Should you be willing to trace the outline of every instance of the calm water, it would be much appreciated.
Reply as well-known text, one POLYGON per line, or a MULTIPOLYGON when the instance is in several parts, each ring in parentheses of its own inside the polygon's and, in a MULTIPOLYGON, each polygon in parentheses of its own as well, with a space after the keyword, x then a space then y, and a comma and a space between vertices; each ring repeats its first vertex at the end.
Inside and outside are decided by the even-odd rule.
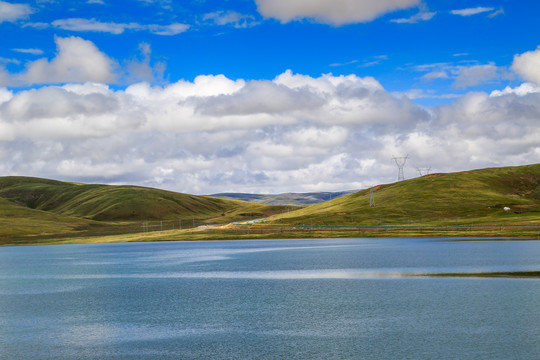
POLYGON ((540 359, 540 279, 447 278, 411 277, 410 273, 540 270, 540 241, 518 242, 501 241, 455 242, 430 239, 325 239, 307 240, 147 243, 23 247, 0 248, 0 359, 474 359, 540 359))

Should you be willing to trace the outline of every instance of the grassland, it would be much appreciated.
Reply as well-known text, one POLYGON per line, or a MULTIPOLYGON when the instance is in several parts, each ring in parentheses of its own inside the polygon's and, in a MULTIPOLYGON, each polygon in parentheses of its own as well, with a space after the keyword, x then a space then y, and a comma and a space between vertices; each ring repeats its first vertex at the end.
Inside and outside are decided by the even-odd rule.
POLYGON ((322 203, 291 211, 291 206, 272 206, 241 201, 183 194, 141 187, 74 184, 42 179, 15 177, 0 178, 0 245, 100 242, 204 240, 335 237, 413 237, 420 236, 520 238, 538 239, 540 235, 540 164, 526 166, 483 169, 458 173, 434 174, 399 182, 374 187, 375 207, 369 205, 369 189, 322 203), (257 218, 264 219, 253 223, 245 221, 257 218))
POLYGON ((144 187, 74 184, 44 179, 24 177, 1 177, 0 182, 0 244, 17 243, 33 243, 70 238, 116 235, 143 231, 142 222, 147 224, 146 230, 155 230, 158 226, 168 228, 173 224, 185 227, 195 227, 204 224, 226 223, 264 217, 283 211, 289 207, 276 206, 184 194, 144 187))
POLYGON ((484 169, 457 173, 433 174, 409 180, 374 187, 375 207, 369 207, 369 189, 347 196, 288 213, 279 214, 268 218, 264 224, 300 226, 388 226, 392 225, 407 226, 452 226, 522 224, 540 224, 540 164, 524 166, 484 169))

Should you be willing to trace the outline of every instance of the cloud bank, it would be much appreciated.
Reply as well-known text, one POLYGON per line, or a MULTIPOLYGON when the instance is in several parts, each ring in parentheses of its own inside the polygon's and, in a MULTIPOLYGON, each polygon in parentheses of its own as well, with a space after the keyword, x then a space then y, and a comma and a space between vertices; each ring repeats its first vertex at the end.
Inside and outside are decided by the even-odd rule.
POLYGON ((92 82, 43 87, 15 92, 0 87, 0 173, 29 175, 76 181, 139 184, 201 194, 225 191, 271 192, 332 190, 364 188, 375 183, 396 181, 397 171, 391 157, 409 153, 410 158, 405 177, 417 176, 414 167, 430 167, 435 171, 462 170, 479 167, 537 162, 540 155, 540 89, 532 84, 491 94, 471 93, 451 105, 428 109, 415 104, 406 97, 397 98, 389 93, 372 77, 325 75, 314 77, 286 71, 272 80, 233 80, 221 75, 198 76, 194 81, 180 81, 164 86, 155 86, 142 82, 120 90, 92 82))

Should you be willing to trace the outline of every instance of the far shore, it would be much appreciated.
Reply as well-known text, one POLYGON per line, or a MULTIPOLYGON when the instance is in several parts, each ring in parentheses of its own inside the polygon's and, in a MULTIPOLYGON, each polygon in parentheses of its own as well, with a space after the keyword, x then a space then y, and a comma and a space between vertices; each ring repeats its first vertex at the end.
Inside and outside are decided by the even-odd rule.
POLYGON ((494 226, 490 228, 451 228, 429 227, 417 228, 397 227, 341 230, 337 229, 325 229, 286 228, 268 229, 240 226, 235 228, 215 227, 133 233, 99 236, 80 236, 67 234, 12 238, 0 238, 0 246, 35 245, 68 244, 112 243, 133 242, 170 241, 208 241, 231 240, 282 239, 317 238, 438 238, 454 241, 489 241, 540 240, 540 234, 537 227, 525 228, 507 228, 494 226))

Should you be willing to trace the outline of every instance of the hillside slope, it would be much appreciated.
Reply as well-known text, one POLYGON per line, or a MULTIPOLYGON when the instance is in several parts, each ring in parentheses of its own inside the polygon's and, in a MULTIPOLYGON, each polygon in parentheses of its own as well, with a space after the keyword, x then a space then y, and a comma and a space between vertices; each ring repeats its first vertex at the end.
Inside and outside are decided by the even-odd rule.
POLYGON ((449 224, 477 222, 484 223, 540 222, 540 164, 523 166, 485 169, 464 172, 443 174, 432 174, 413 179, 374 187, 375 207, 369 207, 369 188, 357 193, 292 212, 274 216, 268 219, 269 223, 279 224, 310 225, 368 225, 420 223, 429 224, 449 224))
POLYGON ((89 220, 60 215, 39 210, 32 209, 15 204, 5 199, 0 197, 0 238, 5 237, 13 237, 39 235, 46 235, 62 233, 77 233, 94 227, 98 224, 89 220))
MULTIPOLYGON (((189 219, 191 224, 202 223, 222 223, 266 216, 284 211, 283 207, 184 194, 144 187, 76 184, 44 179, 25 177, 0 177, 0 236, 12 236, 87 231, 97 227, 103 228, 106 224, 118 226, 117 222, 133 222, 174 219, 189 219)), ((138 224, 134 229, 141 230, 138 224)))

